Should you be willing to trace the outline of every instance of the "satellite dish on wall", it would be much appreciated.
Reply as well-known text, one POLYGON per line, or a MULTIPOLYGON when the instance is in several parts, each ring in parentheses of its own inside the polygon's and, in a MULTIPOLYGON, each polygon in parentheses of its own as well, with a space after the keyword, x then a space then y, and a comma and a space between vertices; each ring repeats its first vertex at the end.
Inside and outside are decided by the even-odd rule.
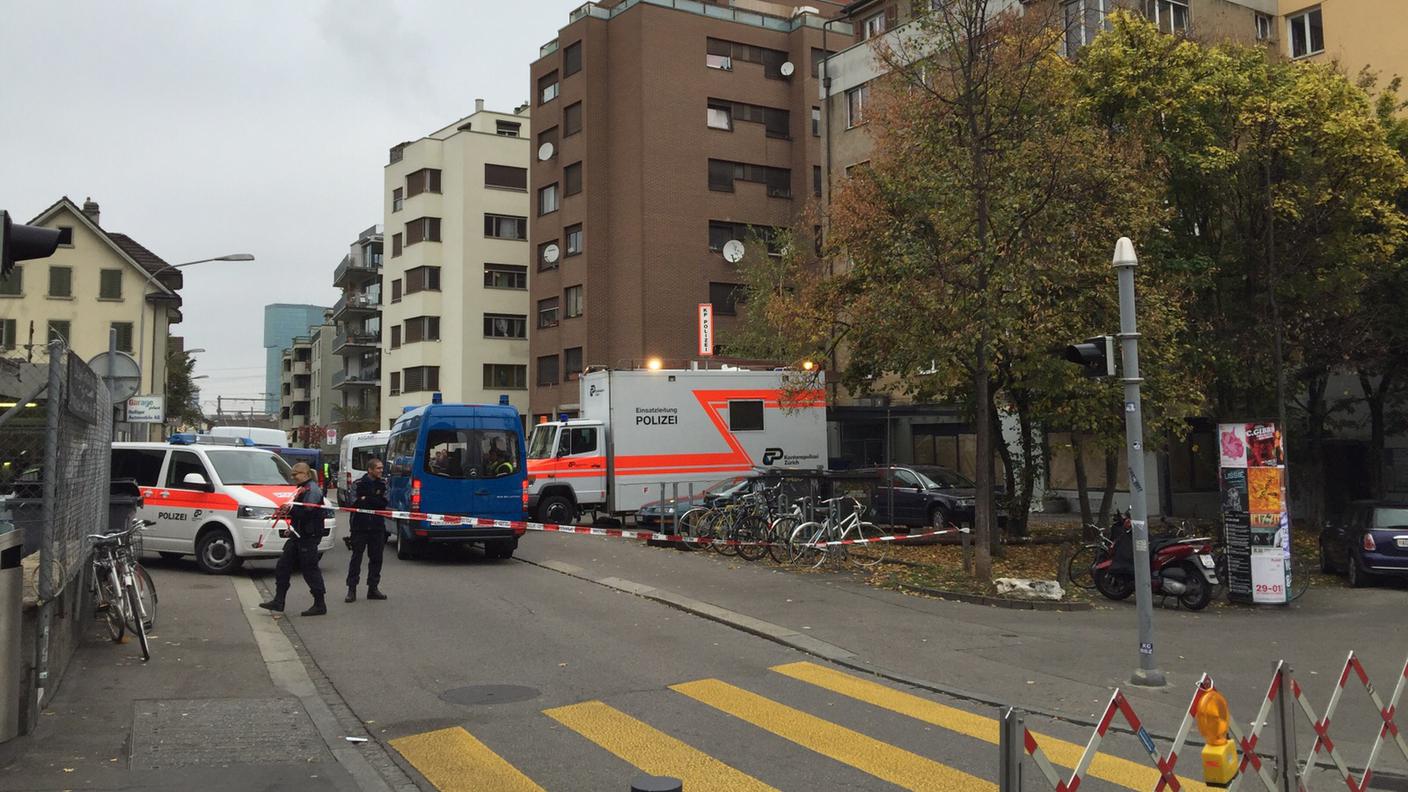
POLYGON ((781 64, 779 71, 783 77, 791 77, 795 71, 795 67, 793 63, 788 61, 781 64))
POLYGON ((560 248, 556 243, 547 245, 543 250, 542 256, 545 263, 552 264, 558 261, 560 254, 560 248))
POLYGON ((89 362, 89 366, 97 377, 107 382, 113 404, 124 403, 138 392, 140 384, 141 367, 129 353, 118 351, 114 353, 104 352, 93 357, 89 362), (112 380, 108 379, 109 354, 114 355, 112 362, 112 380))
POLYGON ((723 246, 722 253, 725 260, 731 263, 736 263, 742 260, 745 254, 745 246, 741 241, 735 240, 731 240, 723 246))
POLYGON ((550 142, 545 142, 538 148, 538 157, 539 161, 546 161, 552 158, 555 152, 554 145, 550 142))

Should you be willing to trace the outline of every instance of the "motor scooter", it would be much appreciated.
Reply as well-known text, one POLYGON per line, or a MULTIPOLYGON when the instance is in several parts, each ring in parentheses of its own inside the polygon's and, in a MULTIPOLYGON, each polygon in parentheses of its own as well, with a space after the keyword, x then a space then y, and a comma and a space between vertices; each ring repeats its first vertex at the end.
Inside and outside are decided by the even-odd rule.
MULTIPOLYGON (((1151 587, 1154 594, 1162 596, 1174 596, 1182 606, 1194 611, 1204 609, 1210 602, 1213 589, 1218 585, 1211 537, 1151 537, 1149 551, 1151 570, 1151 587)), ((1124 600, 1134 593, 1133 536, 1128 518, 1122 521, 1124 530, 1114 538, 1112 549, 1105 557, 1096 563, 1092 571, 1096 588, 1108 599, 1124 600)))

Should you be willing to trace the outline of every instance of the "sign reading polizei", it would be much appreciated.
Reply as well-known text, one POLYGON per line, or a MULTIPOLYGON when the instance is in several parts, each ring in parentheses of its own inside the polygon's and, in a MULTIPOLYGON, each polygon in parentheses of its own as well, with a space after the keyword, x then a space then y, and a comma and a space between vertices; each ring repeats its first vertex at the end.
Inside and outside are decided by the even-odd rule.
POLYGON ((164 396, 158 395, 142 395, 129 398, 126 403, 127 415, 128 422, 139 423, 161 423, 165 420, 164 409, 164 396))
POLYGON ((698 336, 699 344, 697 352, 701 356, 712 356, 714 345, 713 339, 714 331, 714 311, 711 303, 699 303, 698 308, 698 336))

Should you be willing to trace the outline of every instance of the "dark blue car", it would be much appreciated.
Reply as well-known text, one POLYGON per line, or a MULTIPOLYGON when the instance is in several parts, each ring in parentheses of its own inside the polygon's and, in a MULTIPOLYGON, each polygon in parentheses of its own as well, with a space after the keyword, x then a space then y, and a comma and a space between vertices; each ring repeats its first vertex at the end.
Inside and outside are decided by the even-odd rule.
POLYGON ((481 544, 489 557, 506 559, 512 556, 525 529, 522 523, 526 518, 526 451, 520 413, 505 400, 501 405, 443 404, 437 392, 431 404, 404 412, 395 422, 388 440, 386 461, 389 505, 392 510, 475 517, 518 522, 516 526, 490 527, 442 524, 427 520, 396 520, 399 559, 413 558, 432 544, 481 544))
POLYGON ((1359 501, 1350 504, 1341 518, 1327 522, 1319 539, 1321 571, 1344 573, 1353 588, 1371 584, 1377 576, 1408 576, 1408 502, 1392 501, 1359 501))

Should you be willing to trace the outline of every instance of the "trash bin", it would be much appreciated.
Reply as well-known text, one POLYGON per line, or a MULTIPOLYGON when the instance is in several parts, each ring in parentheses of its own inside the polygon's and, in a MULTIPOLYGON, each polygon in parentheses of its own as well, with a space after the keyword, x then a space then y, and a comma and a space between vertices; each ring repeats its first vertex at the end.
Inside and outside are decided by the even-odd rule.
POLYGON ((143 501, 139 486, 134 479, 113 479, 110 483, 107 532, 111 533, 128 529, 143 501))
POLYGON ((0 515, 0 744, 17 736, 19 732, 19 708, 20 702, 22 597, 23 570, 21 565, 23 533, 0 515))

